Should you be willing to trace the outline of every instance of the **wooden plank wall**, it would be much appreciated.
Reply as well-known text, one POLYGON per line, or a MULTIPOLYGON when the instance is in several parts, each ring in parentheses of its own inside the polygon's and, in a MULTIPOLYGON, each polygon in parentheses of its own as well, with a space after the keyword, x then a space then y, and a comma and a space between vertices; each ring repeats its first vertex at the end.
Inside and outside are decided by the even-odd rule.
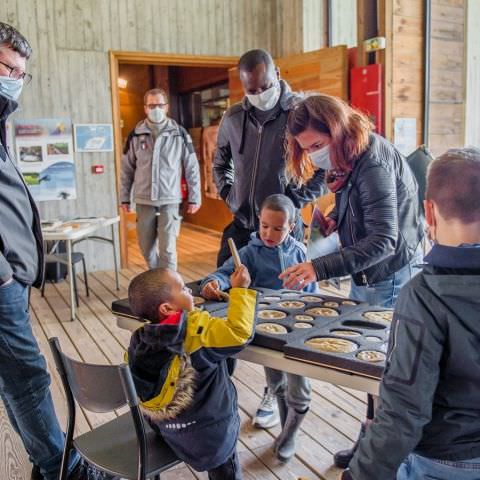
MULTIPOLYGON (((465 80, 466 59, 465 52, 465 0, 432 0, 431 35, 431 69, 429 118, 430 116, 429 135, 429 147, 434 155, 438 155, 452 147, 464 146, 465 80)), ((474 27, 478 30, 478 16, 474 27)), ((479 87, 477 82, 476 88, 477 92, 479 87)))
POLYGON ((467 66, 466 93, 465 118, 465 144, 480 147, 480 49, 480 29, 478 26, 478 21, 480 17, 480 2, 477 0, 467 0, 466 11, 467 18, 466 33, 466 62, 467 66))
POLYGON ((386 101, 385 132, 387 138, 393 139, 393 127, 395 118, 400 117, 416 118, 417 124, 417 144, 421 144, 421 138, 423 122, 423 21, 424 15, 423 2, 415 0, 393 0, 393 15, 391 19, 385 10, 386 17, 385 21, 391 25, 387 30, 387 42, 390 34, 391 60, 386 66, 386 101))
POLYGON ((328 44, 328 25, 327 4, 327 0, 303 0, 303 51, 306 52, 326 47, 328 44))
MULTIPOLYGON (((73 123, 112 123, 112 117, 109 78, 108 50, 117 50, 214 55, 239 55, 248 49, 261 46, 270 50, 275 55, 283 54, 283 48, 290 47, 289 35, 280 35, 282 42, 277 40, 277 0, 244 0, 240 1, 220 0, 79 0, 1 0, 0 5, 0 18, 18 28, 31 42, 34 52, 28 67, 35 79, 24 91, 21 100, 22 111, 17 114, 18 118, 70 117, 73 123)), ((113 153, 75 154, 77 177, 77 199, 60 202, 42 202, 40 207, 43 218, 82 215, 113 215, 117 212, 113 153), (104 175, 92 175, 89 168, 94 164, 102 164, 106 166, 104 175)), ((84 246, 90 269, 106 269, 112 266, 110 250, 102 245, 84 246)), ((286 1, 287 8, 282 9, 282 15, 289 15, 297 7, 290 1, 286 1)), ((291 35, 299 35, 295 28, 291 35)))

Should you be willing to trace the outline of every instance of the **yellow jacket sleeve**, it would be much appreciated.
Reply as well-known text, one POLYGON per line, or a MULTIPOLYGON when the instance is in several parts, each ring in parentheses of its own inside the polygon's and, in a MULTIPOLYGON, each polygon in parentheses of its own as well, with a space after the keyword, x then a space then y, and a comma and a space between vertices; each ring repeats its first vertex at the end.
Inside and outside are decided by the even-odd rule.
POLYGON ((222 349, 222 352, 216 351, 213 356, 220 356, 224 357, 232 355, 242 349, 252 338, 254 331, 255 317, 257 298, 257 291, 243 288, 232 288, 230 292, 230 299, 226 319, 211 316, 207 311, 193 311, 189 313, 187 321, 187 332, 184 345, 186 353, 193 353, 201 348, 212 349, 222 349))

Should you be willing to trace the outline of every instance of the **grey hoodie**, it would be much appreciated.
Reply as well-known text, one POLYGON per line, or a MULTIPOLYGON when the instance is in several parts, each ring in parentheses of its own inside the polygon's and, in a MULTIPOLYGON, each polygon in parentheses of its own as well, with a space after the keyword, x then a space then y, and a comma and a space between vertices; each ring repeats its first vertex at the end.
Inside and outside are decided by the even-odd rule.
POLYGON ((185 129, 179 125, 172 119, 168 118, 164 127, 154 141, 154 136, 144 120, 138 123, 136 127, 129 135, 126 143, 122 160, 120 198, 121 203, 130 203, 130 196, 133 185, 135 202, 143 204, 158 205, 181 203, 182 199, 181 184, 182 174, 184 173, 188 189, 188 203, 201 205, 201 194, 200 175, 198 162, 191 139, 185 129))

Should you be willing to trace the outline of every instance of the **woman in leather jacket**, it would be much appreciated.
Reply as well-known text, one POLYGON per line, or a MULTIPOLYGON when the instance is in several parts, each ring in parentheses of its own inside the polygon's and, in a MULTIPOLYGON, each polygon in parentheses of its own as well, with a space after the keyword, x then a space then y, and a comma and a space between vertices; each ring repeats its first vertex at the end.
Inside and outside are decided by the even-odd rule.
MULTIPOLYGON (((424 228, 420 212, 416 181, 404 157, 392 144, 372 131, 373 126, 366 116, 350 107, 340 99, 324 95, 312 95, 303 100, 290 114, 287 125, 288 133, 288 152, 287 168, 293 180, 302 185, 319 168, 326 170, 326 183, 335 194, 335 208, 326 219, 326 235, 337 231, 341 245, 337 251, 288 268, 280 275, 286 288, 302 288, 310 282, 348 275, 352 277, 350 298, 386 307, 393 307, 401 288, 420 269, 414 268, 422 261, 421 244, 424 234, 424 228)), ((374 396, 368 395, 367 421, 363 424, 357 441, 352 448, 334 453, 334 465, 346 469, 373 415, 375 404, 374 396)))
POLYGON ((308 180, 316 169, 321 168, 327 171, 326 177, 327 185, 335 194, 335 208, 326 219, 328 224, 327 233, 337 231, 341 245, 338 251, 289 268, 281 275, 286 288, 301 288, 308 283, 333 277, 352 275, 351 298, 387 307, 393 307, 400 288, 415 274, 415 265, 421 262, 421 243, 424 233, 417 192, 417 183, 403 155, 389 142, 382 137, 372 132, 372 125, 365 115, 353 109, 340 99, 326 95, 308 96, 291 111, 288 121, 288 152, 287 169, 293 180, 300 184, 308 180))

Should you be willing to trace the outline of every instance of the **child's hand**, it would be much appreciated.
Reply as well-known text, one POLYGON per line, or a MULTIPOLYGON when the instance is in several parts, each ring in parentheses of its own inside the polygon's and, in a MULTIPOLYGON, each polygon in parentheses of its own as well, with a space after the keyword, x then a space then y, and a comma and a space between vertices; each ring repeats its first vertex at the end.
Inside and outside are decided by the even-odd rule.
POLYGON ((222 298, 220 294, 219 282, 216 280, 211 280, 213 281, 208 282, 203 288, 201 292, 201 296, 208 300, 221 300, 222 298))
POLYGON ((248 270, 244 265, 240 265, 233 273, 230 278, 232 288, 248 288, 251 282, 251 279, 248 270))

